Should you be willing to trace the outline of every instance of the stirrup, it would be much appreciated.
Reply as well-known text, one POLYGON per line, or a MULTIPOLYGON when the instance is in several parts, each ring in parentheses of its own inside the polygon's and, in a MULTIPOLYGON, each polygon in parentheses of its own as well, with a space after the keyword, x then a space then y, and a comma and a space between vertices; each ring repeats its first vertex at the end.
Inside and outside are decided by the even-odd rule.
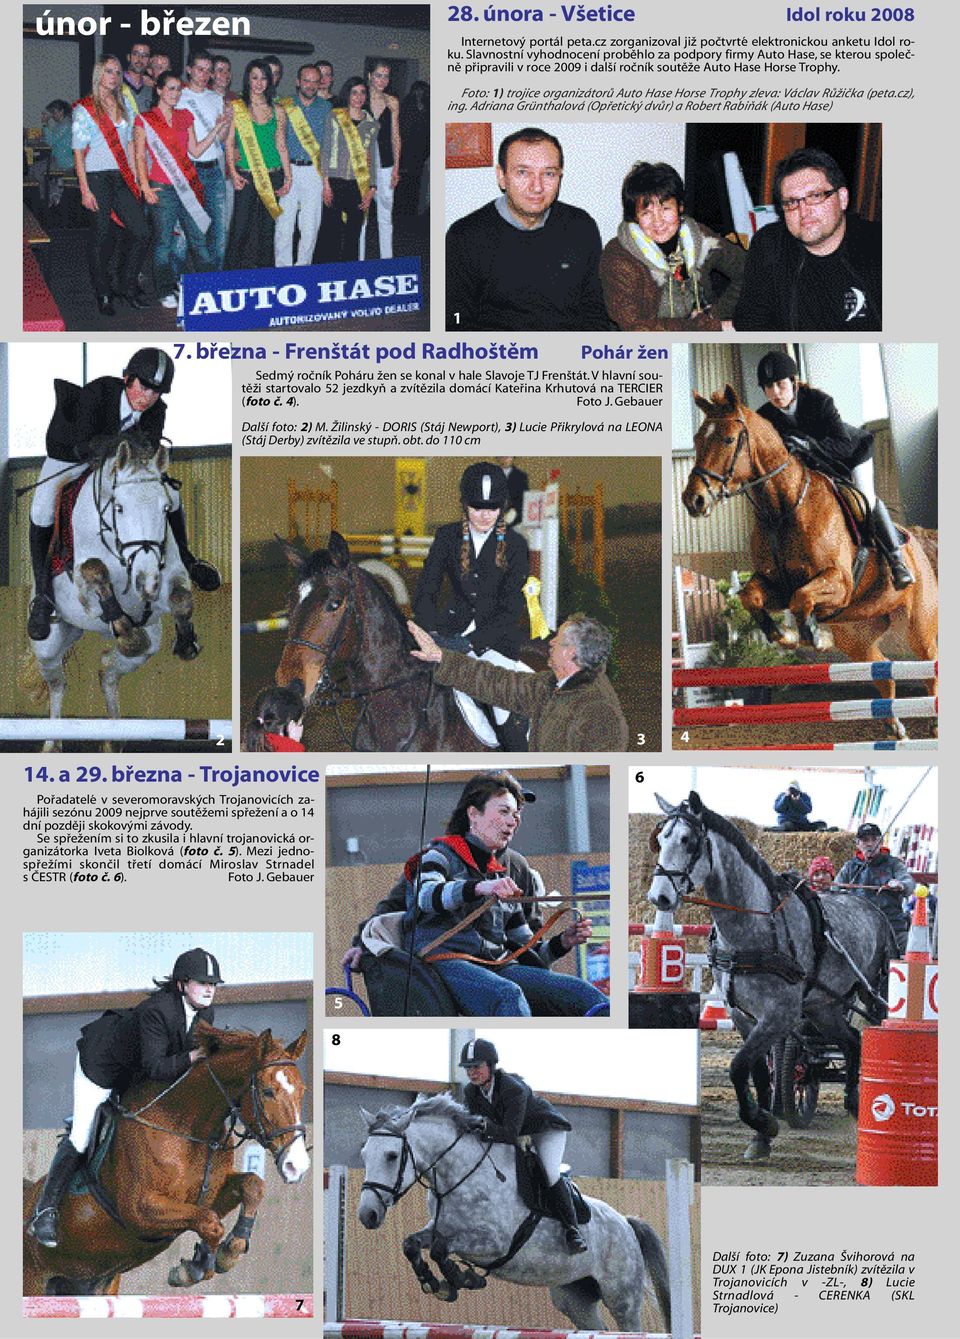
POLYGON ((565 1241, 568 1253, 575 1254, 586 1252, 589 1249, 578 1227, 572 1226, 565 1227, 565 1241))

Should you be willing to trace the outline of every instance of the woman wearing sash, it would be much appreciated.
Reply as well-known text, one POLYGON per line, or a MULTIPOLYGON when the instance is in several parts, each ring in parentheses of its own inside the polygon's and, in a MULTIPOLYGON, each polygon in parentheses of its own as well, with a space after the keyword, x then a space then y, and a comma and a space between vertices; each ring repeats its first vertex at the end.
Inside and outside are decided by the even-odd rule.
POLYGON ((225 133, 230 118, 222 115, 208 134, 199 142, 196 137, 192 112, 176 107, 183 86, 179 77, 168 71, 159 76, 156 86, 158 101, 156 106, 136 118, 134 132, 135 156, 137 175, 153 228, 156 290, 163 307, 177 306, 177 282, 172 263, 175 226, 179 223, 194 258, 196 272, 207 272, 215 268, 210 235, 211 220, 205 210, 203 189, 191 159, 199 157, 217 137, 225 133))
POLYGON ((235 132, 227 141, 227 171, 234 190, 234 210, 224 265, 226 270, 274 267, 274 225, 283 209, 278 202, 291 188, 292 176, 286 137, 287 116, 282 106, 275 104, 271 72, 263 60, 251 60, 245 68, 241 97, 232 103, 235 132))
POLYGON ((138 275, 149 245, 149 230, 129 157, 133 131, 133 114, 120 92, 122 68, 118 57, 106 55, 94 65, 91 94, 74 105, 72 120, 72 146, 82 205, 89 213, 88 260, 98 307, 102 315, 115 316, 108 274, 118 230, 110 224, 113 215, 126 230, 127 239, 121 277, 121 294, 134 308, 149 305, 137 292, 138 275))
POLYGON ((324 181, 324 209, 330 209, 334 221, 332 254, 324 258, 333 262, 358 260, 360 235, 370 204, 376 192, 373 175, 373 145, 378 132, 378 123, 365 107, 367 99, 367 84, 362 78, 356 77, 346 81, 327 122, 322 149, 324 181))
MULTIPOLYGON (((380 259, 393 257, 393 201, 400 174, 401 137, 400 132, 400 107, 398 98, 388 91, 391 75, 390 64, 377 60, 367 75, 369 94, 369 110, 378 122, 375 157, 376 207, 380 259)), ((365 258, 363 242, 361 244, 361 258, 365 258)), ((363 238, 365 242, 366 229, 364 225, 363 238)))

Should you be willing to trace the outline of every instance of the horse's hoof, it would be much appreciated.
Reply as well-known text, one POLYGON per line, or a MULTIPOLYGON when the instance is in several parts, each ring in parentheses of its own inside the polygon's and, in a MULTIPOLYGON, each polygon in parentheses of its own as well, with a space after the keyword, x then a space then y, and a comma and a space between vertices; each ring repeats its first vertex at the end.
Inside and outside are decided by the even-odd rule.
POLYGON ((182 638, 178 635, 173 650, 174 656, 186 662, 196 659, 201 654, 201 647, 195 635, 186 636, 182 638))
POLYGON ((768 1140, 777 1137, 779 1130, 779 1123, 773 1115, 766 1112, 766 1121, 764 1135, 768 1140))
POLYGON ((754 1136, 743 1155, 743 1161, 751 1163, 768 1161, 771 1153, 771 1145, 769 1139, 758 1134, 754 1136))
POLYGON ((449 1303, 455 1303, 458 1297, 458 1291, 453 1285, 445 1280, 440 1286, 437 1294, 439 1299, 449 1303))
POLYGON ((424 1279, 420 1281, 421 1290, 426 1294, 431 1295, 436 1294, 439 1290, 440 1286, 436 1280, 432 1279, 424 1279))
POLYGON ((180 1264, 170 1269, 168 1276, 168 1285, 172 1287, 188 1287, 199 1281, 199 1277, 193 1277, 187 1261, 181 1261, 180 1264))
POLYGON ((785 628, 774 639, 779 646, 789 650, 796 649, 799 644, 799 633, 794 629, 785 628))

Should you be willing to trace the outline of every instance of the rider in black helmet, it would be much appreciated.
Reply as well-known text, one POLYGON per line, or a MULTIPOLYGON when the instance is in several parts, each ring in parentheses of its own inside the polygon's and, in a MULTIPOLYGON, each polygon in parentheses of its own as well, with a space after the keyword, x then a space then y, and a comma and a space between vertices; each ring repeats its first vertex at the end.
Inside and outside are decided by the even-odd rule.
POLYGON ((889 564, 894 587, 899 590, 913 583, 914 576, 902 559, 903 539, 890 517, 884 502, 876 496, 872 455, 874 434, 844 423, 832 397, 800 381, 797 364, 792 357, 782 350, 773 350, 764 355, 757 367, 758 383, 768 401, 756 411, 775 427, 789 449, 816 469, 834 478, 853 483, 864 495, 870 508, 874 536, 879 549, 889 564))
MULTIPOLYGON (((43 464, 31 506, 29 544, 35 591, 29 610, 27 629, 30 639, 41 642, 48 637, 55 610, 49 552, 53 536, 57 498, 62 486, 83 473, 94 454, 98 439, 115 435, 122 430, 136 425, 156 446, 160 445, 167 406, 161 397, 170 390, 174 375, 173 359, 163 348, 147 347, 135 351, 124 369, 122 378, 102 376, 80 387, 58 378, 54 382, 56 403, 46 436, 47 459, 43 464)), ((189 545, 180 494, 176 491, 174 509, 167 518, 182 561, 195 587, 206 592, 218 589, 222 580, 215 566, 194 556, 189 545)), ((182 658, 191 659, 200 651, 181 647, 182 658)))
POLYGON ((491 1042, 478 1038, 464 1045, 460 1057, 460 1066, 467 1071, 468 1081, 464 1088, 464 1101, 468 1110, 483 1120, 483 1135, 491 1141, 516 1144, 521 1135, 530 1135, 546 1177, 550 1205, 562 1224, 568 1253, 575 1254, 586 1251, 588 1247, 579 1229, 569 1181, 560 1174, 567 1132, 573 1127, 546 1099, 536 1095, 520 1076, 500 1069, 497 1050, 491 1042))
POLYGON ((197 947, 179 955, 169 977, 154 983, 158 988, 132 1009, 110 1010, 82 1029, 74 1075, 72 1120, 67 1134, 60 1141, 28 1231, 43 1245, 54 1249, 58 1243, 58 1208, 66 1188, 82 1162, 92 1134, 98 1109, 114 1091, 121 1093, 138 1079, 149 1079, 168 1086, 183 1076, 204 1053, 192 1045, 192 1034, 197 1018, 213 1024, 215 990, 223 982, 216 957, 197 947))
MULTIPOLYGON (((530 622, 523 590, 529 574, 529 555, 525 538, 507 524, 505 515, 509 500, 508 480, 500 465, 479 461, 465 468, 460 481, 461 519, 438 527, 423 567, 412 603, 414 621, 431 632, 441 647, 482 656, 491 650, 516 662, 523 642, 530 637, 530 622)), ((493 725, 502 748, 507 751, 526 751, 526 723, 508 716, 493 725)))

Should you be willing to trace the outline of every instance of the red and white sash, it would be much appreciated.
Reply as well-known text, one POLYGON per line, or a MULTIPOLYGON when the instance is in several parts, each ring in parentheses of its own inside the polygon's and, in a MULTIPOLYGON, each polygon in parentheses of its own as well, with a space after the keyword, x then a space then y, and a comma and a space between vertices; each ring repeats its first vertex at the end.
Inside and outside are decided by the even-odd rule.
POLYGON ((82 106, 92 118, 103 136, 114 158, 125 183, 138 200, 141 194, 133 173, 127 154, 120 140, 116 127, 110 118, 99 112, 92 97, 88 95, 76 104, 82 106))
POLYGON ((202 233, 206 233, 211 223, 211 218, 204 208, 204 191, 195 168, 176 140, 173 129, 167 122, 159 108, 154 108, 140 116, 150 154, 163 170, 187 212, 202 233))

